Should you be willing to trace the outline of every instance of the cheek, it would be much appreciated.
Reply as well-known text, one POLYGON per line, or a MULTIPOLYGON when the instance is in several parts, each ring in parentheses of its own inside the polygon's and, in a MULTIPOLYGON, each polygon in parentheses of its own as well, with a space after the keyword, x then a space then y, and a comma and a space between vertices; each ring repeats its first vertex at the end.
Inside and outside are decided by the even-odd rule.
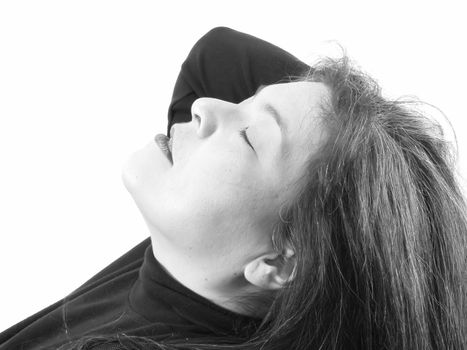
POLYGON ((268 209, 268 205, 273 197, 271 189, 266 187, 266 183, 259 167, 249 160, 238 156, 224 157, 218 157, 208 155, 204 157, 193 158, 178 168, 174 167, 173 171, 167 182, 164 192, 170 197, 171 205, 178 208, 178 212, 185 211, 185 215, 197 215, 205 221, 207 216, 212 224, 219 224, 223 222, 231 222, 235 217, 251 222, 255 216, 261 216, 264 211, 268 209))
POLYGON ((168 182, 167 191, 177 193, 179 197, 192 198, 193 202, 199 200, 199 205, 210 204, 214 207, 219 207, 223 202, 235 205, 247 205, 251 202, 253 203, 261 199, 262 194, 265 190, 260 169, 249 159, 243 158, 237 154, 225 153, 217 155, 206 155, 192 158, 182 167, 173 169, 173 173, 168 182))
POLYGON ((226 152, 220 152, 215 154, 200 153, 189 158, 181 160, 164 175, 164 181, 160 181, 150 188, 146 187, 143 195, 145 200, 143 204, 147 219, 160 231, 177 241, 178 246, 184 246, 188 250, 199 246, 206 250, 210 249, 219 250, 219 245, 229 249, 251 239, 248 235, 254 232, 261 231, 273 220, 275 208, 275 193, 266 181, 261 168, 252 160, 240 155, 230 154, 226 152))

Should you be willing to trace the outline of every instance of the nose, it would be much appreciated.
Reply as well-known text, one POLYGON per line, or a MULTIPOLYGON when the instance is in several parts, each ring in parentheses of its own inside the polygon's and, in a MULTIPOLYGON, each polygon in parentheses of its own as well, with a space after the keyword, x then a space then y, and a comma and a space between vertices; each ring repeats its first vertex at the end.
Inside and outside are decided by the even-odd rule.
POLYGON ((217 128, 226 126, 231 120, 235 119, 234 117, 238 112, 238 105, 223 100, 212 98, 202 97, 204 98, 199 98, 194 101, 191 107, 192 120, 196 121, 199 125, 198 131, 201 137, 205 137, 213 133, 217 128))

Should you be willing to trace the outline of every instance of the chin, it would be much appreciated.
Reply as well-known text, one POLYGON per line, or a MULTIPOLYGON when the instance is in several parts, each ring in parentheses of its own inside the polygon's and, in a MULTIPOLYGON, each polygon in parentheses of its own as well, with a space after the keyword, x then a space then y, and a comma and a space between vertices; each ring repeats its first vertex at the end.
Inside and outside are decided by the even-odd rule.
POLYGON ((140 188, 151 188, 161 182, 165 176, 166 172, 172 168, 172 164, 170 161, 154 142, 154 141, 148 143, 143 147, 132 153, 126 158, 121 167, 121 179, 128 191, 131 193, 140 188))

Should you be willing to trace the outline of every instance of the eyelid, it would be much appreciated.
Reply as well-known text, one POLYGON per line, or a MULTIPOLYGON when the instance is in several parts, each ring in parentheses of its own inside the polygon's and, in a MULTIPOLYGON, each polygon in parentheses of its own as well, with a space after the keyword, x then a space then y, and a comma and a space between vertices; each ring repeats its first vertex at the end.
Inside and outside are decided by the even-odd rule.
POLYGON ((239 132, 239 133, 248 145, 254 150, 254 148, 248 138, 247 133, 246 135, 246 130, 249 128, 247 127, 242 129, 239 132))

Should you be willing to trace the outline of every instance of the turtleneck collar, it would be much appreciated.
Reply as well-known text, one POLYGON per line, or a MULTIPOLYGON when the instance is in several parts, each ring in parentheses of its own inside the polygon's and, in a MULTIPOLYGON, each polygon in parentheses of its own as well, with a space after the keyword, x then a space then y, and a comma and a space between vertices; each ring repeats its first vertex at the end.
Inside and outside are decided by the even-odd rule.
POLYGON ((132 308, 139 314, 151 322, 163 322, 160 311, 161 307, 171 310, 187 324, 198 326, 204 331, 208 330, 218 335, 232 335, 244 337, 249 337, 263 320, 238 314, 217 305, 186 287, 169 275, 154 256, 151 243, 145 250, 143 263, 140 269, 138 278, 133 286, 129 296, 132 308))

